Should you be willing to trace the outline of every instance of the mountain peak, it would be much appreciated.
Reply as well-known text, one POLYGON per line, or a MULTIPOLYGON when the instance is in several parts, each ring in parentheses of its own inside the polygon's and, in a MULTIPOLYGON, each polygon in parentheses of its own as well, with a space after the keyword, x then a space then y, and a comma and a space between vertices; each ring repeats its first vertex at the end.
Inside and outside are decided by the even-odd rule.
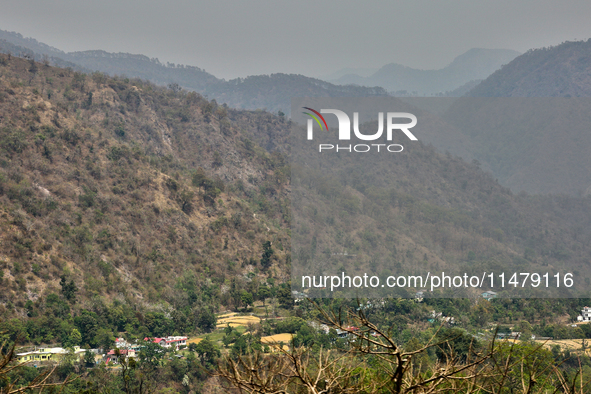
POLYGON ((504 49, 473 48, 458 56, 448 65, 442 69, 432 70, 422 70, 395 63, 390 63, 385 65, 369 77, 364 78, 358 75, 345 75, 332 82, 339 84, 354 84, 368 86, 380 86, 391 92, 400 92, 404 91, 418 95, 431 95, 453 90, 473 80, 480 80, 485 78, 505 64, 506 64, 520 54, 516 51, 504 49))

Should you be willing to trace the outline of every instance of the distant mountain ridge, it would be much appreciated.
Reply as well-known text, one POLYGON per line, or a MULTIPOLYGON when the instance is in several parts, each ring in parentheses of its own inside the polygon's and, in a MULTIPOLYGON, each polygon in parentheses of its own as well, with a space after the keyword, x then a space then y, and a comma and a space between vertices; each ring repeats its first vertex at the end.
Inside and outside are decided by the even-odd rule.
POLYGON ((34 52, 39 55, 43 55, 52 56, 63 57, 67 56, 66 52, 40 42, 32 38, 25 38, 19 33, 0 30, 0 40, 4 40, 8 42, 21 47, 26 48, 34 52))
POLYGON ((214 84, 207 87, 204 93, 209 97, 228 104, 229 106, 241 109, 265 108, 272 112, 281 111, 289 115, 292 97, 353 97, 388 96, 387 92, 381 87, 338 86, 321 80, 294 74, 281 74, 251 76, 246 78, 239 78, 222 83, 214 84))
POLYGON ((218 78, 199 67, 161 63, 158 59, 139 54, 119 53, 111 53, 101 50, 92 50, 67 53, 31 38, 24 38, 21 34, 0 30, 0 40, 4 40, 5 45, 0 44, 0 52, 26 53, 30 57, 40 61, 45 57, 53 64, 63 67, 70 67, 79 71, 89 72, 98 71, 111 75, 119 75, 148 80, 159 85, 166 85, 176 84, 188 90, 193 90, 221 103, 226 103, 232 107, 246 109, 266 109, 273 112, 281 111, 290 114, 291 96, 302 95, 324 97, 342 96, 347 97, 386 96, 387 92, 381 88, 372 88, 335 85, 327 82, 301 75, 278 74, 253 76, 226 81, 218 78))
POLYGON ((473 80, 484 79, 503 65, 508 63, 521 54, 517 51, 502 49, 490 49, 474 48, 457 57, 446 67, 436 70, 421 70, 394 63, 385 65, 371 76, 365 78, 355 74, 349 74, 328 82, 342 85, 351 84, 370 86, 380 86, 390 92, 411 93, 415 95, 431 95, 453 90, 473 80))
POLYGON ((356 75, 362 77, 368 77, 372 75, 379 70, 376 68, 357 68, 347 67, 331 73, 318 76, 318 80, 319 79, 326 81, 330 81, 335 80, 347 75, 356 75))
POLYGON ((149 80, 160 85, 167 85, 172 83, 176 83, 186 88, 200 92, 210 85, 223 82, 213 75, 198 67, 170 64, 164 65, 158 59, 139 54, 119 53, 111 53, 100 50, 92 50, 88 51, 74 52, 67 54, 68 60, 72 61, 87 68, 97 70, 112 75, 126 75, 149 80))
MULTIPOLYGON (((18 57, 23 57, 31 59, 35 59, 37 61, 43 61, 46 55, 41 56, 33 51, 29 49, 12 43, 2 39, 0 39, 0 53, 9 53, 14 55, 18 57)), ((66 68, 70 68, 77 71, 87 73, 93 71, 72 62, 56 57, 47 57, 45 60, 50 63, 57 67, 66 68)))
MULTIPOLYGON (((585 115, 588 111, 591 94, 591 40, 574 42, 566 42, 553 47, 531 50, 516 58, 466 93, 466 98, 457 103, 448 115, 453 118, 475 119, 474 126, 464 130, 463 140, 469 141, 472 147, 469 157, 452 145, 445 146, 452 153, 460 155, 467 160, 476 159, 502 183, 515 191, 525 191, 529 193, 561 193, 575 195, 591 195, 590 157, 591 136, 585 115), (526 134, 519 132, 519 125, 511 124, 511 120, 500 114, 507 114, 503 109, 507 104, 507 100, 474 100, 478 97, 529 97, 533 108, 528 113, 534 113, 535 105, 542 98, 557 97, 555 104, 556 110, 548 114, 539 112, 535 115, 541 125, 533 132, 526 134), (478 113, 498 113, 501 126, 496 132, 480 128, 476 122, 478 113), (571 100, 557 99, 561 97, 580 97, 577 101, 571 100), (573 124, 572 119, 582 119, 579 124, 573 124)), ((524 100, 515 99, 515 103, 524 104, 524 100)))
MULTIPOLYGON (((145 79, 161 85, 178 85, 235 108, 246 109, 265 109, 276 113, 281 111, 289 115, 291 97, 352 97, 385 96, 389 94, 383 87, 343 86, 301 75, 287 74, 260 75, 225 81, 197 67, 163 64, 146 56, 121 53, 115 54, 102 51, 90 51, 67 53, 17 34, 0 31, 0 51, 25 55, 41 61, 44 57, 57 65, 88 73, 97 70, 105 73, 145 79)), ((554 47, 532 50, 514 59, 478 84, 476 75, 496 61, 498 65, 515 55, 515 51, 474 49, 458 57, 448 66, 440 70, 418 70, 394 64, 384 67, 369 78, 361 78, 366 82, 378 85, 372 78, 392 76, 387 70, 398 72, 398 76, 407 75, 406 82, 421 80, 423 84, 440 81, 441 75, 449 75, 445 83, 453 84, 453 90, 440 84, 441 92, 437 95, 479 97, 591 97, 591 40, 575 42, 567 42, 554 47), (460 76, 466 81, 459 85, 460 76)), ((469 161, 476 159, 504 185, 515 191, 525 191, 531 193, 564 193, 574 195, 591 194, 591 177, 587 176, 589 166, 588 153, 591 143, 587 133, 578 134, 572 130, 562 133, 569 138, 556 139, 551 133, 551 129, 540 128, 535 136, 509 144, 505 141, 511 137, 510 131, 495 133, 475 129, 451 134, 442 131, 432 139, 424 138, 425 142, 433 143, 441 149, 460 156, 469 161), (547 183, 539 181, 548 177, 547 183)))
POLYGON ((537 49, 533 49, 518 57, 501 69, 493 73, 481 83, 468 92, 466 96, 480 97, 591 97, 591 38, 586 41, 566 42, 557 46, 537 49))

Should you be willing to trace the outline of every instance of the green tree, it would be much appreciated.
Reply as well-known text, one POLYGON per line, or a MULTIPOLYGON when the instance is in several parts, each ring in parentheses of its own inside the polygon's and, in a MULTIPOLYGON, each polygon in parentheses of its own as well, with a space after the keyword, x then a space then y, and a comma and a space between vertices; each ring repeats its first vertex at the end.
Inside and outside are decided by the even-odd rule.
POLYGON ((236 357, 257 351, 262 351, 262 346, 258 340, 251 334, 246 334, 238 336, 232 346, 231 351, 232 356, 236 357))
POLYGON ((34 59, 35 58, 31 58, 30 60, 29 58, 29 72, 33 73, 31 74, 36 74, 38 70, 37 64, 34 59))
POLYGON ((86 350, 83 360, 86 366, 89 367, 95 365, 95 355, 90 350, 86 350))
POLYGON ((265 268, 267 268, 271 265, 274 252, 271 246, 271 241, 267 241, 263 243, 263 251, 261 259, 261 265, 265 268))
POLYGON ((96 346, 95 338, 99 327, 98 316, 94 312, 83 310, 80 315, 74 318, 74 322, 76 326, 79 330, 82 335, 82 343, 88 345, 92 347, 96 346))
POLYGON ((206 308, 200 312, 197 324, 199 328, 207 332, 209 332, 215 329, 217 320, 214 313, 210 309, 206 308))
POLYGON ((259 299, 263 302, 263 306, 265 306, 265 299, 271 296, 271 292, 269 288, 266 286, 264 285, 259 288, 258 295, 259 299))
POLYGON ((67 300, 72 302, 75 303, 76 301, 76 292, 79 290, 72 279, 68 282, 65 275, 62 275, 60 281, 61 291, 63 295, 67 300))
POLYGON ((79 330, 77 329, 73 329, 69 336, 69 342, 71 346, 78 346, 81 344, 82 340, 82 336, 79 330))
POLYGON ((182 189, 177 195, 177 199, 181 207, 181 210, 187 214, 190 214, 193 210, 193 204, 192 202, 195 195, 193 191, 185 189, 182 189))
POLYGON ((241 294, 241 301, 244 305, 246 310, 247 307, 248 309, 248 306, 253 304, 253 295, 249 292, 245 290, 243 290, 241 294))
POLYGON ((140 363, 144 366, 151 368, 155 368, 159 366, 161 360, 165 353, 165 350, 159 345, 155 343, 151 342, 145 342, 139 355, 140 363))
POLYGON ((213 157, 212 165, 215 167, 221 167, 223 164, 223 160, 220 153, 217 151, 215 151, 213 157))
POLYGON ((521 321, 517 328, 521 333, 520 340, 525 341, 531 340, 533 332, 532 333, 533 330, 531 324, 527 321, 521 321))
POLYGON ((194 173, 192 177, 192 184, 197 187, 200 188, 204 186, 204 182, 208 179, 206 175, 205 170, 201 167, 199 167, 194 173))
POLYGON ((115 343, 115 339, 110 330, 102 328, 97 331, 94 341, 103 351, 107 352, 114 347, 115 343))
POLYGON ((204 190, 203 197, 204 201, 209 204, 211 205, 215 204, 215 200, 220 193, 221 195, 221 190, 217 187, 216 187, 214 183, 215 182, 210 179, 205 179, 202 185, 204 190))
POLYGON ((219 349, 215 345, 213 342, 206 338, 199 342, 195 347, 195 351, 198 355, 200 359, 203 366, 211 366, 215 365, 215 360, 220 357, 221 354, 219 349))
POLYGON ((292 309, 294 305, 294 300, 293 300, 291 292, 290 287, 284 286, 278 290, 277 295, 278 301, 281 307, 287 309, 292 309))
POLYGON ((85 86, 86 76, 85 74, 79 72, 75 72, 72 81, 72 86, 80 90, 81 91, 83 91, 85 86))

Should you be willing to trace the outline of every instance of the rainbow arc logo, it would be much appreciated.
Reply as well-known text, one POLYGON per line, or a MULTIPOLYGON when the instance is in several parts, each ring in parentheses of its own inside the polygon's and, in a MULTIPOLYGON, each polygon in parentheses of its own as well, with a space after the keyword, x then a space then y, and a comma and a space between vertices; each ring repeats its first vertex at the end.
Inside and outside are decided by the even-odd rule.
POLYGON ((319 119, 321 119, 328 132, 328 127, 326 122, 323 116, 317 111, 311 108, 307 107, 303 107, 303 108, 312 112, 314 113, 304 112, 302 113, 311 116, 319 125, 321 129, 322 131, 323 129, 322 124, 319 119))

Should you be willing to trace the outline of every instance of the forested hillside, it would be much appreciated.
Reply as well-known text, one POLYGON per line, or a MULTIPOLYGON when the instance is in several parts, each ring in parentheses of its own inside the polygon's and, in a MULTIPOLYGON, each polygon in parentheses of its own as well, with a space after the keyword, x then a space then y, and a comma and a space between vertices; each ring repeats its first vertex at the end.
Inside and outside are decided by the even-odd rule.
MULTIPOLYGON (((3 220, 2 244, 4 313, 24 315, 43 305, 44 297, 66 291, 60 282, 75 283, 77 299, 84 304, 98 295, 106 300, 125 299, 129 304, 165 302, 169 306, 193 307, 196 301, 181 284, 188 280, 196 294, 231 308, 242 304, 241 290, 257 295, 257 286, 271 278, 287 284, 289 273, 290 175, 287 119, 262 112, 236 111, 178 89, 163 89, 139 80, 113 79, 99 73, 87 75, 4 55, 2 59, 2 160, 1 181, 3 220), (272 250, 272 259, 262 259, 263 250, 272 250)), ((553 270, 564 264, 575 267, 581 282, 586 276, 590 243, 588 198, 514 196, 477 167, 418 142, 396 157, 388 169, 376 169, 375 175, 356 173, 345 161, 335 173, 318 172, 312 159, 305 176, 312 179, 315 222, 331 215, 330 200, 350 200, 350 218, 341 216, 342 228, 352 230, 351 237, 342 238, 332 246, 362 253, 368 248, 385 248, 382 260, 363 263, 380 272, 402 264, 435 268, 457 263, 478 267, 478 261, 543 265, 553 270), (388 215, 393 226, 380 229, 371 217, 388 215), (377 176, 382 180, 379 187, 372 186, 377 176)))
MULTIPOLYGON (((354 158, 345 158, 329 172, 311 158, 305 167, 295 167, 292 186, 288 119, 262 111, 235 110, 173 84, 167 89, 142 80, 81 73, 9 55, 0 55, 0 338, 28 350, 55 345, 112 350, 117 335, 141 347, 136 363, 114 352, 119 367, 88 350, 82 359, 63 357, 51 381, 62 381, 72 373, 83 376, 66 387, 67 392, 103 393, 156 392, 217 392, 230 389, 210 374, 221 357, 228 362, 253 357, 268 364, 247 371, 272 371, 292 359, 290 355, 273 356, 272 334, 290 338, 288 346, 303 354, 304 367, 314 371, 314 361, 326 355, 343 358, 342 371, 368 370, 372 381, 386 379, 373 361, 358 357, 349 338, 354 329, 341 323, 324 328, 322 311, 357 310, 374 322, 363 332, 392 339, 391 349, 415 351, 426 371, 437 371, 450 354, 432 348, 419 350, 433 338, 451 343, 460 364, 466 362, 473 346, 481 352, 498 331, 520 330, 528 341, 533 333, 558 339, 591 337, 590 326, 567 327, 590 299, 555 300, 499 299, 488 301, 481 298, 405 300, 322 300, 316 307, 307 301, 293 302, 290 283, 292 214, 290 204, 292 189, 307 194, 303 225, 322 231, 297 233, 311 242, 324 242, 360 255, 360 268, 378 272, 403 266, 443 269, 450 263, 480 271, 483 263, 496 262, 498 266, 541 267, 553 274, 566 266, 575 267, 576 280, 589 284, 591 198, 516 195, 478 167, 418 141, 375 172, 354 171, 354 158), (185 349, 163 349, 143 338, 178 334, 198 337, 185 349), (362 255, 372 248, 384 253, 382 260, 370 261, 362 255), (347 203, 347 212, 332 212, 334 200, 347 203), (381 228, 376 218, 389 218, 390 226, 381 228), (336 224, 342 233, 323 231, 336 224)), ((555 372, 570 377, 580 365, 570 361, 570 351, 554 347, 551 351, 526 343, 515 348, 541 355, 544 367, 561 362, 555 372)), ((45 369, 22 365, 8 374, 0 367, 0 387, 33 382, 45 369)), ((299 255, 320 268, 322 250, 308 249, 299 255)), ((585 342, 581 342, 582 362, 588 376, 591 363, 585 355, 585 342)), ((405 371, 414 379, 424 379, 423 369, 405 371)), ((544 387, 550 387, 560 380, 548 377, 544 387)))
MULTIPOLYGON (((450 271, 461 267, 460 272, 514 271, 524 269, 558 272, 563 266, 573 270, 583 288, 588 282, 591 231, 587 224, 590 219, 591 197, 578 198, 561 195, 531 196, 513 193, 481 169, 478 161, 468 164, 456 156, 438 154, 434 147, 423 144, 419 141, 404 143, 404 151, 379 160, 374 156, 308 152, 300 148, 298 157, 293 164, 292 198, 295 202, 293 216, 299 221, 292 223, 293 235, 302 247, 294 252, 293 260, 301 275, 319 275, 342 271, 341 264, 345 266, 348 274, 362 275, 370 272, 384 277, 402 272, 415 275, 428 272, 450 271), (354 268, 333 255, 344 251, 356 255, 354 268)), ((550 296, 550 289, 545 289, 542 296, 550 296)), ((372 124, 367 130, 375 130, 378 125, 372 124)))
POLYGON ((533 49, 516 58, 504 67, 495 72, 470 91, 466 96, 478 97, 591 97, 591 40, 566 42, 557 46, 533 49))
POLYGON ((2 316, 37 316, 42 309, 51 308, 51 295, 68 305, 99 311, 102 305, 116 300, 130 306, 144 305, 150 310, 181 310, 189 316, 194 308, 211 310, 241 304, 241 290, 256 294, 259 283, 275 278, 278 284, 288 281, 289 166, 283 154, 261 148, 256 142, 272 147, 268 136, 286 129, 286 122, 265 112, 238 112, 179 90, 160 88, 141 80, 113 79, 99 73, 87 75, 5 55, 0 59, 0 165, 1 233, 0 268, 2 316), (260 264, 264 244, 272 245, 272 256, 260 264))

